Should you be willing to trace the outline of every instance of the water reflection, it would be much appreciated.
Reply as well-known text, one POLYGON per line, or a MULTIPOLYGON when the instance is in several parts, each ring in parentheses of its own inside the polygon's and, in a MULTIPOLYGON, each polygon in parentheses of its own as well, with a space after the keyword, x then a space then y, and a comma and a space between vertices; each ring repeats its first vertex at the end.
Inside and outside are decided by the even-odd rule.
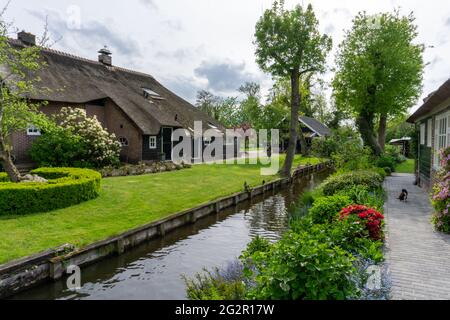
POLYGON ((82 270, 82 289, 76 292, 66 290, 65 281, 46 284, 17 295, 13 299, 185 299, 185 287, 180 275, 184 274, 191 276, 205 268, 220 267, 237 258, 251 240, 257 234, 275 242, 288 226, 289 215, 288 210, 302 192, 316 187, 329 173, 324 172, 293 184, 286 190, 279 193, 253 199, 252 203, 245 203, 199 221, 194 225, 187 226, 169 234, 165 238, 142 245, 120 256, 110 258, 82 270))

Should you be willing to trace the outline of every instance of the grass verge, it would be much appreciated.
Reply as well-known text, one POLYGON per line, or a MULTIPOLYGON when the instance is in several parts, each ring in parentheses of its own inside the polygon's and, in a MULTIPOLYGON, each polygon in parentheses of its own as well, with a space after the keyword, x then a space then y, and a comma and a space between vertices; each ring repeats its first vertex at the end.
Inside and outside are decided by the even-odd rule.
MULTIPOLYGON (((252 186, 260 185, 263 180, 268 181, 278 178, 278 176, 260 176, 261 165, 204 165, 194 166, 190 169, 150 175, 122 177, 103 179, 99 198, 67 208, 44 213, 21 216, 4 216, 0 218, 0 264, 67 243, 80 247, 121 233, 133 228, 158 220, 176 213, 243 190, 244 182, 252 186)), ((293 166, 309 163, 316 164, 322 161, 316 158, 304 158, 297 156, 293 166)))

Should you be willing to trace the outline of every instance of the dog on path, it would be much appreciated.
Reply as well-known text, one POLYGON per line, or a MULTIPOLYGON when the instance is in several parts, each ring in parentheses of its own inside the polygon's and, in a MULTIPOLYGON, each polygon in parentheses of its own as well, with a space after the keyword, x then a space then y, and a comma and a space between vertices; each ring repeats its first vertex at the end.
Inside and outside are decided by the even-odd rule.
POLYGON ((402 191, 398 198, 401 202, 402 201, 406 202, 408 198, 408 191, 406 189, 402 189, 402 191))

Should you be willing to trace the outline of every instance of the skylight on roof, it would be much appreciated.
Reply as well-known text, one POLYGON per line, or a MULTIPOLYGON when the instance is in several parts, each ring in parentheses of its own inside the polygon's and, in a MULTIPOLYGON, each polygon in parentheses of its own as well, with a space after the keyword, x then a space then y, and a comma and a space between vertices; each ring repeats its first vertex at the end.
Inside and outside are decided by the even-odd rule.
POLYGON ((150 89, 146 88, 142 88, 144 93, 144 95, 151 96, 160 97, 160 95, 154 91, 150 89))

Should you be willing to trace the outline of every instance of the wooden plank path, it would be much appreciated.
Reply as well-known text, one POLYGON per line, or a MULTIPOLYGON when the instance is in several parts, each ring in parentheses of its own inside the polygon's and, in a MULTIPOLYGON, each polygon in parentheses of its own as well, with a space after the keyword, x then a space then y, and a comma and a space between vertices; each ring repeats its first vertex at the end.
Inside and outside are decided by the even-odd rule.
POLYGON ((385 206, 385 211, 387 222, 387 234, 386 257, 388 268, 392 283, 391 298, 395 300, 450 300, 450 236, 434 231, 430 220, 433 210, 430 203, 429 196, 425 190, 413 185, 414 176, 406 174, 396 174, 387 178, 384 185, 388 196, 385 206), (409 199, 407 203, 400 202, 397 198, 403 188, 409 190, 409 199))

